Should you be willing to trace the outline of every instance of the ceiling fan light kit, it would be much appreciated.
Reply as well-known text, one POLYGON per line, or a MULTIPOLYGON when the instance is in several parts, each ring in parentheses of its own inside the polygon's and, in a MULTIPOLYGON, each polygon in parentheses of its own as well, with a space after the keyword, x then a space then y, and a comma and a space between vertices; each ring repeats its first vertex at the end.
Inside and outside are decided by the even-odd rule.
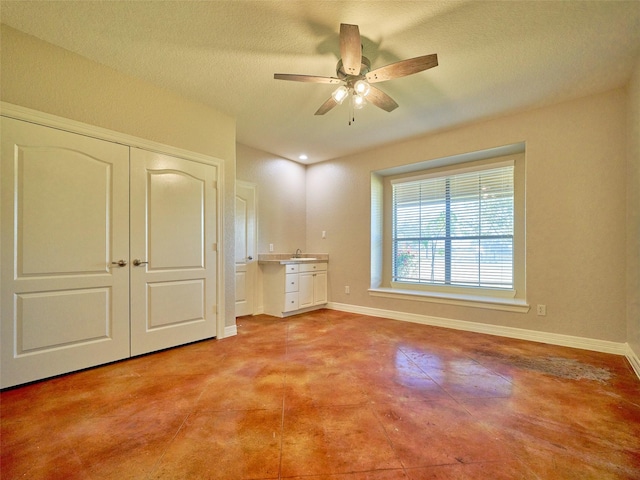
POLYGON ((332 94, 332 96, 336 103, 341 104, 344 100, 349 94, 347 87, 343 86, 339 86, 332 94))
POLYGON ((356 93, 365 97, 369 94, 370 90, 370 85, 364 80, 358 80, 354 85, 354 90, 356 93))
POLYGON ((352 111, 363 107, 367 101, 388 112, 393 110, 399 106, 391 97, 371 84, 411 75, 438 66, 437 54, 427 55, 397 62, 372 70, 370 60, 363 56, 358 25, 340 24, 340 53, 342 58, 338 62, 336 68, 336 77, 331 77, 291 74, 274 74, 274 79, 313 83, 323 83, 340 85, 314 114, 323 115, 336 106, 343 103, 345 99, 350 98, 350 115, 349 126, 354 120, 352 111))
POLYGON ((355 109, 359 109, 363 107, 365 103, 365 99, 364 96, 358 94, 354 94, 352 97, 353 101, 353 106, 355 109))

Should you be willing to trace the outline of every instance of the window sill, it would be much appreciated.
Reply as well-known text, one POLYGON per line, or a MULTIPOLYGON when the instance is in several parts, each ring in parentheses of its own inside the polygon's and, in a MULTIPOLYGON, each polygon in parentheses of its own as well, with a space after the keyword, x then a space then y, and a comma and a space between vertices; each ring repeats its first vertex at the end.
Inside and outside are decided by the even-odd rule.
POLYGON ((527 313, 530 309, 529 304, 524 300, 509 298, 497 298, 481 296, 464 295, 451 293, 437 293, 402 289, 388 288, 370 288, 369 292, 371 296, 436 303, 469 307, 481 308, 521 313, 527 313))

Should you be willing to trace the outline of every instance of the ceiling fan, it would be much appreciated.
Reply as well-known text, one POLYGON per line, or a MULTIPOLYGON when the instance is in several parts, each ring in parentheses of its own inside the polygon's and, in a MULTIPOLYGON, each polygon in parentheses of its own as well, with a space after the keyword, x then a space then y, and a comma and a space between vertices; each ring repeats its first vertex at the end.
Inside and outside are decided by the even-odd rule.
POLYGON ((336 77, 289 74, 274 74, 274 79, 304 82, 333 84, 340 85, 315 113, 315 115, 322 115, 326 113, 350 96, 352 108, 361 108, 366 100, 389 113, 399 106, 391 97, 371 84, 411 75, 434 67, 438 65, 437 54, 431 54, 400 61, 372 70, 370 60, 363 56, 359 30, 358 25, 340 24, 340 53, 342 58, 338 62, 336 68, 336 77))

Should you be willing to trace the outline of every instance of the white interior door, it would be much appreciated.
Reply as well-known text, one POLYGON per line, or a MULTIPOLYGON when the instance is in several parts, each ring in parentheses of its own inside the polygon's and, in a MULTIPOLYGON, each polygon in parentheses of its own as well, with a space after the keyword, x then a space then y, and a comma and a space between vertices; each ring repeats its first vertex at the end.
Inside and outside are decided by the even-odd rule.
POLYGON ((217 278, 217 167, 132 147, 131 152, 131 299, 131 354, 136 355, 216 336, 217 306, 216 284, 217 278))
POLYGON ((237 181, 236 186, 235 211, 235 289, 236 293, 235 304, 235 317, 254 314, 255 290, 257 257, 256 246, 257 231, 256 212, 256 186, 250 183, 237 181))
POLYGON ((7 387, 120 359, 129 356, 129 265, 118 266, 111 263, 129 259, 129 160, 128 147, 18 120, 2 117, 1 170, 2 207, 1 212, 1 345, 1 386, 7 387))

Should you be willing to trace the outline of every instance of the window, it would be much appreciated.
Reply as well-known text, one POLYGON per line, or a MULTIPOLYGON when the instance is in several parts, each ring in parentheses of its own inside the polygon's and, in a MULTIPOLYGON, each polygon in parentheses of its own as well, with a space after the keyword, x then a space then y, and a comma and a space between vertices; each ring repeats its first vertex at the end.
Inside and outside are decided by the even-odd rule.
POLYGON ((514 195, 514 170, 513 161, 498 166, 492 165, 399 180, 392 183, 392 281, 421 284, 506 289, 513 289, 514 195))
POLYGON ((526 300, 525 177, 525 143, 519 143, 378 170, 371 173, 371 278, 370 295, 395 299, 429 302, 520 312, 530 310, 526 300))

